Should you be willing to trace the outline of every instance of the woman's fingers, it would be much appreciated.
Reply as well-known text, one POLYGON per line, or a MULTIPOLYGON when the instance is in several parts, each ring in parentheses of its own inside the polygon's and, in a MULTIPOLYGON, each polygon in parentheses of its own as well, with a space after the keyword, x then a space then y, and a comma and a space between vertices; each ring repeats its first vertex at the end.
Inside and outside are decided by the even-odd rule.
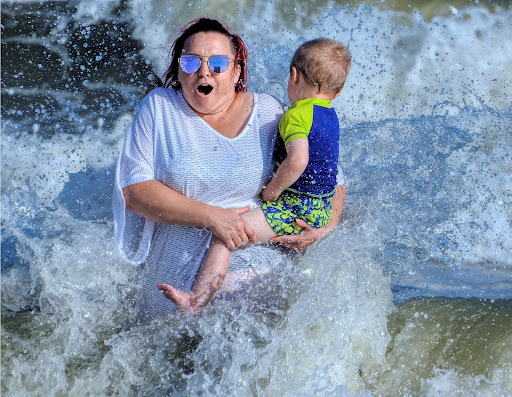
POLYGON ((233 240, 233 238, 229 238, 227 235, 224 239, 222 236, 216 236, 219 238, 223 240, 227 247, 229 251, 234 251, 236 248, 236 246, 233 240))
POLYGON ((273 238, 269 240, 271 243, 279 244, 289 249, 298 250, 302 250, 299 248, 301 245, 302 241, 302 237, 299 233, 298 235, 292 235, 278 236, 273 238))
POLYGON ((306 222, 302 219, 299 219, 299 218, 295 220, 296 224, 300 227, 303 228, 303 231, 309 229, 313 229, 315 228, 311 226, 306 222))
POLYGON ((255 238, 255 233, 253 227, 249 223, 242 219, 242 227, 237 229, 235 232, 232 232, 232 239, 235 249, 245 245, 249 242, 253 242, 255 238))
POLYGON ((234 246, 234 250, 242 245, 242 240, 239 235, 235 234, 233 234, 232 239, 234 246))
POLYGON ((233 208, 233 209, 236 213, 240 215, 249 211, 250 211, 250 207, 248 204, 247 206, 239 208, 233 208))
POLYGON ((296 224, 303 229, 300 234, 292 235, 278 236, 268 240, 272 243, 280 244, 290 249, 301 251, 305 251, 308 246, 317 241, 319 237, 317 236, 318 230, 311 226, 301 219, 296 219, 296 224))
MULTIPOLYGON (((234 242, 237 248, 249 242, 254 243, 256 238, 256 234, 253 227, 246 221, 242 218, 240 218, 242 222, 243 227, 237 230, 237 236, 241 239, 234 242)), ((250 211, 250 206, 248 205, 242 208, 238 208, 232 209, 239 215, 250 211)))
POLYGON ((250 223, 243 219, 242 218, 244 225, 244 231, 243 236, 245 236, 246 237, 242 240, 244 244, 249 243, 255 244, 257 242, 256 239, 256 233, 253 227, 250 223))
POLYGON ((255 240, 256 234, 252 226, 239 215, 249 211, 251 207, 247 206, 242 208, 224 209, 218 209, 211 226, 209 229, 213 234, 224 242, 229 250, 233 251, 237 248, 255 240))

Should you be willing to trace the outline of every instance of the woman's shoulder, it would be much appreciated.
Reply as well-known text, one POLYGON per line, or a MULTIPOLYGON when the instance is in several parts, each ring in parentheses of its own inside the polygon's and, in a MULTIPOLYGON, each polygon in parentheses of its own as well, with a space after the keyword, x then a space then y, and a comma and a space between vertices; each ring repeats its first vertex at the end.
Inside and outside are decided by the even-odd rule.
POLYGON ((284 112, 284 106, 278 99, 271 95, 266 93, 255 93, 254 96, 255 105, 262 110, 266 112, 276 113, 281 114, 284 112))
POLYGON ((143 100, 149 100, 147 101, 156 100, 170 100, 178 94, 171 88, 170 88, 159 87, 152 90, 145 96, 143 100))
POLYGON ((167 88, 159 87, 152 90, 144 96, 138 105, 139 109, 145 108, 153 110, 158 109, 164 111, 170 107, 176 107, 177 96, 179 95, 173 88, 167 88))
POLYGON ((277 98, 270 94, 264 93, 254 93, 254 95, 256 99, 257 100, 264 103, 270 103, 268 104, 278 105, 282 107, 282 104, 277 98))

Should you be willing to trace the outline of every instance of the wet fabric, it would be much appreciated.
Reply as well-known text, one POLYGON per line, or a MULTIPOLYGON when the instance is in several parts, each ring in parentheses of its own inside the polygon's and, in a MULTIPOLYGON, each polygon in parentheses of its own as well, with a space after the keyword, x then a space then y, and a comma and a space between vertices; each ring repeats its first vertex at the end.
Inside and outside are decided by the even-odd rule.
POLYGON ((331 196, 337 184, 337 174, 339 154, 339 122, 335 111, 330 105, 330 101, 317 98, 309 98, 295 102, 286 112, 281 119, 279 126, 280 135, 276 141, 275 156, 278 165, 282 163, 287 156, 286 145, 296 138, 304 138, 308 140, 309 150, 309 159, 307 167, 299 179, 286 190, 317 196, 331 196))
MULTIPOLYGON (((270 180, 274 166, 272 157, 279 121, 283 112, 281 104, 271 96, 264 94, 254 94, 254 108, 247 126, 237 137, 230 139, 220 134, 203 121, 189 106, 180 93, 170 89, 159 88, 154 90, 141 101, 125 140, 117 169, 114 202, 115 235, 117 247, 124 256, 133 263, 144 264, 141 294, 138 302, 141 321, 145 322, 174 311, 176 306, 156 289, 156 283, 167 283, 186 291, 190 290, 206 253, 211 236, 209 230, 186 226, 161 224, 149 221, 126 210, 122 188, 132 184, 150 180, 158 180, 185 196, 213 205, 229 208, 249 205, 253 208, 261 205, 259 196, 263 186, 270 180)), ((272 246, 256 246, 239 249, 231 255, 230 271, 220 292, 240 288, 243 280, 255 279, 283 263, 286 257, 282 251, 272 246)))
POLYGON ((302 229, 296 224, 295 220, 299 218, 305 221, 310 225, 316 228, 324 227, 330 220, 332 216, 332 197, 320 198, 284 192, 279 197, 277 201, 263 203, 262 208, 267 221, 277 235, 296 234, 300 233, 302 229))

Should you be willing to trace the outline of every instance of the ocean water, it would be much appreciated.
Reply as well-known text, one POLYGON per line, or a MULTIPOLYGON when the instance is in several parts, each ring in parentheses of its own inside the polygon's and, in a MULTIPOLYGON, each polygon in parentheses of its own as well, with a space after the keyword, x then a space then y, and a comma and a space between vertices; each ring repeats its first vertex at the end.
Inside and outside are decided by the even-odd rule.
POLYGON ((2 109, 1 394, 7 396, 448 396, 512 396, 512 51, 512 9, 506 1, 368 1, 306 2, 107 0, 39 1, 2 1, 2 109), (341 227, 300 256, 292 259, 279 278, 263 283, 256 297, 216 301, 199 318, 169 317, 144 326, 136 325, 134 302, 141 270, 125 262, 114 250, 111 196, 115 163, 125 129, 152 71, 160 75, 166 66, 168 47, 183 24, 201 15, 219 16, 243 36, 249 48, 250 89, 270 93, 286 103, 287 64, 296 47, 304 40, 327 35, 348 44, 354 62, 343 94, 332 103, 340 115, 342 165, 347 183, 347 200, 341 227))

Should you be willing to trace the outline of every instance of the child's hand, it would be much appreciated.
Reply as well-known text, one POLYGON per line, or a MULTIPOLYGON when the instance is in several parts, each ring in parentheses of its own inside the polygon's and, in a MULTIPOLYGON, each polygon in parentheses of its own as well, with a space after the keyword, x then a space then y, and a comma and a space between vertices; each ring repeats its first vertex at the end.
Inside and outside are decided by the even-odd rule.
POLYGON ((266 187, 262 190, 261 195, 262 199, 266 202, 276 201, 278 199, 279 195, 279 193, 275 194, 277 193, 273 191, 267 187, 266 187))

